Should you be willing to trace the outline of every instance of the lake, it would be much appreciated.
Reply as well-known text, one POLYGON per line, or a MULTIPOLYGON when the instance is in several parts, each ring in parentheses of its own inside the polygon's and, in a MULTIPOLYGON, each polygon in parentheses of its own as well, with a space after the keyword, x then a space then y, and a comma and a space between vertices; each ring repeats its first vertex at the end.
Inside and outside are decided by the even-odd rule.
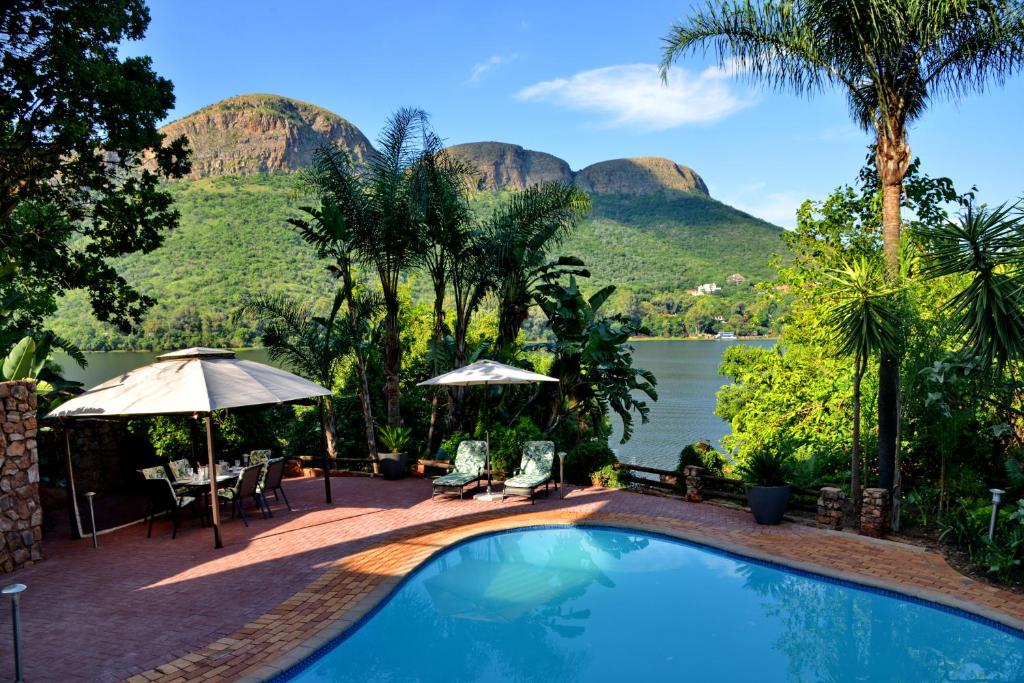
MULTIPOLYGON (((650 423, 646 425, 636 424, 633 438, 625 446, 618 443, 621 433, 617 416, 612 418, 616 431, 611 443, 622 461, 666 469, 674 469, 679 452, 684 445, 705 438, 718 446, 721 438, 730 431, 729 425, 714 415, 716 391, 727 381, 716 372, 725 350, 731 345, 742 344, 770 347, 774 341, 688 341, 643 341, 635 344, 635 364, 653 372, 658 380, 659 401, 651 403, 650 423)), ((57 360, 63 367, 68 378, 83 382, 89 388, 117 374, 153 362, 158 352, 96 352, 85 354, 90 365, 83 371, 67 357, 58 356, 57 360)), ((268 363, 267 351, 260 349, 237 351, 238 357, 268 363)))

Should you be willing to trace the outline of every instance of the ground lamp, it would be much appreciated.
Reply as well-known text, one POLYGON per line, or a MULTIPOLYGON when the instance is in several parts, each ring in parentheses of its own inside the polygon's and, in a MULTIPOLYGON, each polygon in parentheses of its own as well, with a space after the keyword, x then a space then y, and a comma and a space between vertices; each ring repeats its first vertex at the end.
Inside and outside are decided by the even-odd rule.
POLYGON ((17 583, 6 586, 2 590, 2 594, 11 598, 13 641, 13 646, 15 670, 15 681, 19 683, 24 680, 21 659, 20 634, 20 594, 26 590, 27 586, 23 584, 17 583))
MULTIPOLYGON (((419 386, 470 386, 483 385, 486 390, 489 385, 531 384, 541 382, 558 382, 558 379, 491 360, 481 360, 419 383, 419 386)), ((503 499, 503 494, 491 494, 491 472, 489 442, 489 430, 486 435, 486 465, 488 486, 486 493, 477 494, 474 498, 487 501, 503 499)))
POLYGON ((997 516, 998 507, 1001 502, 1003 494, 1005 494, 1004 490, 994 488, 990 490, 992 497, 992 508, 988 536, 990 540, 994 538, 994 532, 997 516))
MULTIPOLYGON (((70 441, 68 437, 68 421, 85 418, 115 418, 162 415, 191 415, 205 420, 212 517, 215 548, 222 548, 217 490, 216 461, 213 438, 213 414, 218 411, 295 403, 332 395, 330 390, 289 372, 260 363, 236 358, 233 351, 198 347, 159 355, 155 362, 119 375, 66 402, 47 415, 46 419, 59 419, 64 429, 69 491, 80 536, 82 531, 75 493, 70 441)), ((329 469, 325 461, 324 476, 329 478, 329 469)))

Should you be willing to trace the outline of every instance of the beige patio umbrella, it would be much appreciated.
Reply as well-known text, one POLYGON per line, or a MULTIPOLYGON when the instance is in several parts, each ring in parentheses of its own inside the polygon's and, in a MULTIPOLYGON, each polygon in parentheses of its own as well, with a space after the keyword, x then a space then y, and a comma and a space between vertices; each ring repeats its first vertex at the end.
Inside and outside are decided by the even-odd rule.
MULTIPOLYGON (((462 386, 522 384, 530 384, 540 382, 559 382, 558 379, 491 360, 481 360, 419 383, 418 386, 462 386)), ((479 494, 474 498, 490 501, 496 498, 491 492, 491 480, 489 454, 489 430, 486 434, 486 468, 488 472, 487 493, 479 494)))
MULTIPOLYGON (((217 410, 282 404, 330 395, 330 390, 289 372, 260 363, 239 359, 229 350, 196 347, 160 355, 154 363, 123 373, 64 403, 46 416, 64 421, 68 419, 182 414, 187 415, 205 415, 208 458, 211 486, 211 502, 215 547, 222 547, 219 510, 216 493, 216 462, 213 446, 212 412, 217 410)), ((74 500, 73 480, 71 473, 70 445, 65 438, 71 495, 74 500)))

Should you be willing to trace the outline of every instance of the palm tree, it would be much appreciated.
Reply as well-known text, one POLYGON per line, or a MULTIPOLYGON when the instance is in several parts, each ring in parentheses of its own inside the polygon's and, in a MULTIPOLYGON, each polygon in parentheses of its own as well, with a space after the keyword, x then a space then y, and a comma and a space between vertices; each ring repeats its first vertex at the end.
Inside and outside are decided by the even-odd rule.
POLYGON ((1024 360, 1024 214, 1018 205, 1002 205, 993 209, 968 205, 959 220, 935 226, 922 226, 915 232, 926 246, 926 258, 922 273, 925 277, 965 276, 969 278, 968 284, 949 301, 949 308, 956 318, 958 330, 964 337, 967 348, 988 368, 1001 372, 1010 362, 1024 360))
POLYGON ((376 459, 375 422, 368 380, 368 365, 366 348, 370 335, 370 325, 379 304, 374 296, 360 291, 353 275, 353 270, 357 247, 355 226, 369 219, 371 214, 366 204, 366 196, 358 180, 358 174, 347 152, 332 146, 326 146, 316 151, 311 165, 302 176, 303 189, 320 200, 320 208, 300 207, 308 218, 293 218, 288 220, 316 250, 319 257, 333 260, 329 270, 342 284, 340 291, 346 303, 347 333, 352 341, 358 379, 358 393, 364 420, 364 429, 369 458, 376 459))
MULTIPOLYGON (((865 129, 874 129, 876 164, 881 183, 883 238, 888 278, 896 280, 899 270, 901 188, 912 157, 907 139, 908 126, 922 115, 933 97, 952 99, 983 91, 990 81, 1001 82, 1024 64, 1024 12, 1020 3, 1010 0, 923 0, 919 2, 884 0, 768 0, 762 4, 736 0, 709 4, 673 26, 665 41, 661 69, 665 79, 672 64, 687 52, 714 50, 722 67, 729 60, 737 70, 777 88, 808 95, 835 86, 846 93, 853 119, 865 129)), ((879 390, 879 461, 881 486, 893 488, 898 433, 899 359, 885 352, 880 359, 879 390)))
POLYGON ((832 281, 834 301, 826 319, 838 355, 854 357, 853 398, 853 429, 851 463, 851 497, 854 510, 859 512, 861 499, 861 383, 871 357, 881 352, 898 353, 900 321, 895 289, 884 281, 882 270, 865 256, 848 262, 840 269, 828 275, 832 281))
MULTIPOLYGON (((235 316, 252 319, 261 328, 261 342, 272 360, 282 362, 325 387, 332 388, 341 362, 351 346, 351 340, 337 318, 344 302, 344 292, 337 290, 327 316, 321 315, 303 303, 282 295, 260 294, 245 297, 235 316)), ((333 402, 331 397, 326 396, 319 399, 321 421, 326 443, 324 474, 327 501, 331 503, 330 474, 329 460, 337 457, 333 402)))
MULTIPOLYGON (((424 219, 421 226, 422 233, 418 241, 421 250, 417 255, 417 264, 426 271, 431 280, 434 296, 433 346, 440 348, 444 346, 446 339, 445 301, 453 270, 457 270, 461 276, 465 271, 461 263, 475 238, 474 217, 468 194, 473 172, 469 166, 443 149, 435 153, 425 155, 415 169, 420 204, 424 207, 424 219)), ((432 453, 438 432, 437 425, 441 398, 447 388, 435 387, 432 403, 426 451, 432 453)), ((434 354, 434 374, 439 374, 453 366, 441 364, 441 356, 434 354)))
POLYGON ((575 187, 557 182, 549 182, 520 191, 495 211, 485 227, 488 250, 492 255, 493 276, 499 309, 497 348, 507 352, 515 342, 522 324, 527 318, 533 292, 540 274, 554 267, 562 268, 566 274, 589 275, 578 258, 562 257, 553 262, 548 261, 547 250, 569 234, 590 209, 590 198, 575 187))

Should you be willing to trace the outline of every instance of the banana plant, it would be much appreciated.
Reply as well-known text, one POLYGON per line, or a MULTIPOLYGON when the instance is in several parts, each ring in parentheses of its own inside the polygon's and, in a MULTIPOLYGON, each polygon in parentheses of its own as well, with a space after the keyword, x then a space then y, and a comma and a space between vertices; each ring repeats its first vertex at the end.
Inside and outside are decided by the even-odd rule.
POLYGON ((49 358, 53 348, 61 348, 81 367, 85 368, 86 362, 84 356, 78 348, 51 332, 46 331, 37 339, 27 335, 12 347, 0 366, 0 381, 35 380, 37 395, 48 397, 56 393, 65 392, 83 387, 81 383, 67 380, 60 376, 59 370, 49 358))

